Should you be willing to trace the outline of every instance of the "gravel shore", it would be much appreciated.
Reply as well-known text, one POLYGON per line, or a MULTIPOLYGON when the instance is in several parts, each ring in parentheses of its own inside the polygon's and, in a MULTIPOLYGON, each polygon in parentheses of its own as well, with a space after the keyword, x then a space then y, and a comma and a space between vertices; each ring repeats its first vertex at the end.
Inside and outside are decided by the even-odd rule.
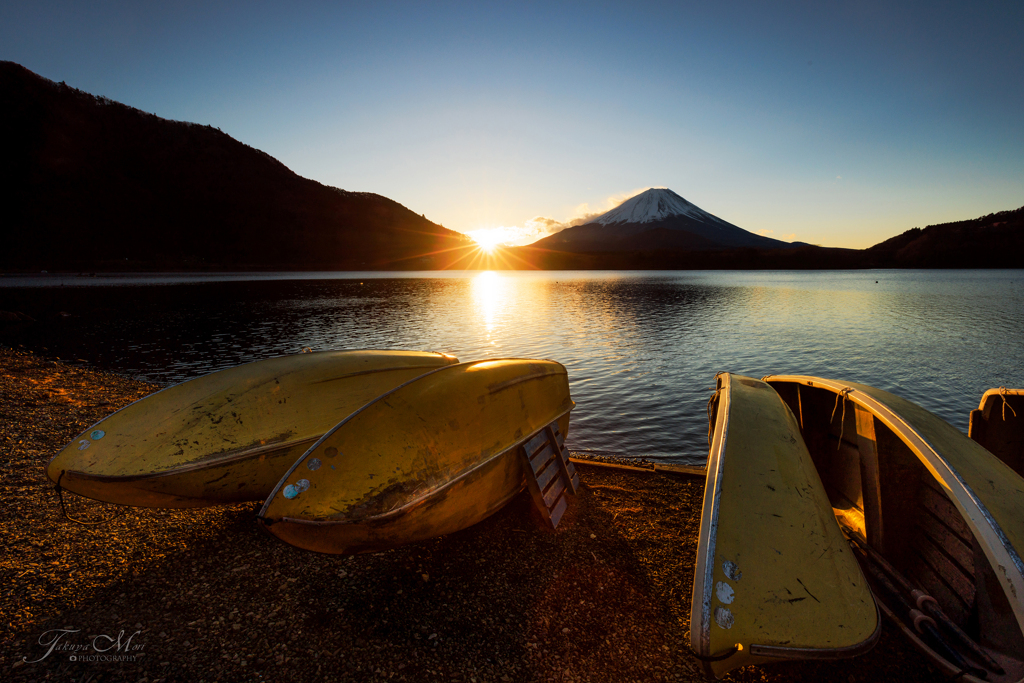
MULTIPOLYGON (((582 485, 556 532, 546 529, 525 492, 485 522, 447 537, 378 554, 343 557, 302 552, 258 531, 254 504, 172 511, 117 507, 67 496, 70 516, 100 524, 88 527, 66 520, 43 467, 53 455, 90 424, 158 388, 135 380, 0 347, 0 536, 5 547, 0 563, 0 679, 7 681, 206 681, 631 681, 702 681, 701 667, 689 650, 689 606, 703 487, 703 480, 580 465, 582 485), (60 645, 114 644, 121 633, 122 650, 111 649, 99 661, 82 661, 84 653, 41 646, 60 634, 60 645)), ((784 663, 735 671, 733 681, 926 681, 938 677, 887 623, 878 647, 861 658, 827 663, 784 663)))

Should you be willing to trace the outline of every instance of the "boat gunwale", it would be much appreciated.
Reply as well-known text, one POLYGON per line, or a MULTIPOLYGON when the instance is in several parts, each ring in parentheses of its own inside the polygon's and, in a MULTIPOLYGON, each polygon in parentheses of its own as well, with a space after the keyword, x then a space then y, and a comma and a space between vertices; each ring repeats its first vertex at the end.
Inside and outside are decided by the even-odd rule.
POLYGON ((872 650, 880 638, 882 629, 882 620, 877 601, 873 601, 876 614, 876 627, 870 636, 857 644, 835 648, 801 648, 751 643, 749 647, 752 655, 768 657, 775 659, 799 659, 828 660, 848 658, 864 654, 872 650))
MULTIPOLYGON (((261 363, 284 359, 291 359, 303 356, 313 356, 332 353, 337 354, 355 354, 368 352, 401 353, 420 353, 426 356, 433 355, 445 358, 453 358, 457 360, 455 356, 437 351, 421 352, 413 352, 403 349, 325 349, 305 353, 287 354, 259 359, 193 377, 160 389, 137 399, 102 418, 82 431, 60 449, 47 461, 46 467, 48 478, 50 467, 56 459, 77 443, 79 438, 92 431, 102 423, 107 421, 141 402, 187 384, 205 379, 223 372, 231 371, 261 363)), ((411 369, 420 366, 407 366, 399 369, 411 369)), ((353 374, 366 374, 373 371, 361 371, 353 374)), ((451 366, 455 363, 431 369, 438 369, 451 366)), ((78 474, 82 472, 78 470, 65 470, 78 474)), ((92 475, 99 477, 124 475, 92 475)), ((381 371, 390 370, 394 368, 382 368, 381 371)), ((176 472, 181 470, 175 469, 167 472, 176 472)))
MULTIPOLYGON (((296 469, 327 439, 349 422, 366 410, 406 387, 439 372, 486 362, 505 361, 509 360, 552 363, 562 371, 544 374, 534 373, 526 379, 537 379, 548 376, 563 375, 567 377, 568 373, 564 366, 556 361, 543 359, 501 358, 499 359, 485 359, 456 363, 435 368, 380 395, 346 417, 324 434, 302 455, 298 458, 281 478, 266 499, 257 516, 262 522, 270 506, 296 469)), ((421 496, 420 499, 428 497, 435 491, 441 490, 464 475, 504 454, 509 449, 505 449, 483 463, 478 463, 441 487, 421 496)), ((568 413, 576 407, 573 401, 572 406, 551 420, 545 422, 544 427, 568 413)), ((516 442, 516 446, 526 442, 529 438, 516 442)), ((319 520, 320 523, 330 523, 332 520, 319 520)), ((344 523, 337 521, 333 523, 344 523)))
MULTIPOLYGON (((695 567, 704 567, 704 575, 699 582, 695 571, 691 603, 691 646, 697 654, 703 657, 710 657, 711 601, 713 593, 714 561, 717 537, 719 507, 722 490, 721 483, 724 465, 724 454, 727 443, 729 418, 731 409, 731 373, 719 373, 716 377, 717 385, 714 398, 717 402, 715 428, 708 461, 695 567), (692 619, 693 605, 700 605, 701 612, 699 621, 692 619)), ((709 661, 702 661, 704 671, 709 677, 717 678, 709 661)))
POLYGON ((246 450, 231 452, 226 456, 220 458, 199 461, 171 469, 143 474, 127 475, 111 475, 95 474, 79 470, 62 470, 66 477, 76 479, 114 483, 124 483, 138 481, 148 481, 161 478, 169 478, 184 474, 188 474, 248 460, 256 456, 268 454, 277 451, 286 451, 303 444, 315 441, 318 437, 314 436, 301 439, 264 445, 246 450))
POLYGON ((1024 389, 1011 389, 1004 387, 990 388, 984 392, 980 400, 978 410, 984 410, 987 401, 990 397, 1009 396, 1014 396, 1019 397, 1024 396, 1024 389))
POLYGON ((1003 572, 994 572, 1013 611, 1019 628, 1024 632, 1024 563, 996 520, 956 469, 902 416, 880 400, 863 391, 850 386, 851 383, 805 375, 766 375, 762 381, 796 384, 824 388, 838 395, 844 390, 848 399, 866 409, 881 421, 905 443, 940 485, 945 484, 951 500, 978 540, 990 564, 1003 568, 1003 572), (968 506, 973 506, 988 526, 982 526, 969 511, 968 506), (1016 582, 1011 579, 1006 570, 1011 565, 1017 574, 1016 582), (940 476, 940 466, 947 476, 940 476), (959 488, 951 486, 954 480, 959 488))

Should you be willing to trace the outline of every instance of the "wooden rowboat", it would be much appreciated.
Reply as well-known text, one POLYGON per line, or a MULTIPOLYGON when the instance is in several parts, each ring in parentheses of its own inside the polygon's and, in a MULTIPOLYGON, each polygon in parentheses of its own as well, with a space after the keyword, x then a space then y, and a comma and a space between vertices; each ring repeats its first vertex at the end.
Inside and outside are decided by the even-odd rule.
POLYGON ((870 580, 877 603, 945 675, 969 681, 1024 681, 1024 568, 1019 549, 1024 548, 1024 480, 999 459, 941 419, 909 401, 869 386, 805 376, 771 376, 764 378, 792 409, 837 519, 847 529, 870 580))
POLYGON ((52 459, 46 473, 59 487, 96 500, 133 506, 183 508, 265 499, 288 468, 336 422, 386 391, 436 368, 459 362, 455 357, 437 352, 372 351, 325 351, 267 359, 216 372, 165 389, 133 403, 87 429, 52 459))
POLYGON ((1024 477, 1024 389, 1008 389, 1003 387, 986 391, 983 395, 978 408, 970 413, 969 436, 995 455, 1020 475, 1024 477))
POLYGON ((830 659, 857 655, 871 648, 880 634, 880 619, 865 578, 832 513, 827 496, 792 412, 767 383, 737 375, 719 374, 717 391, 709 407, 711 440, 691 607, 691 648, 704 663, 706 675, 719 678, 738 666, 790 659, 830 659))
POLYGON ((564 446, 572 403, 565 367, 553 361, 505 359, 465 363, 436 370, 388 392, 349 416, 320 439, 280 481, 258 515, 261 524, 270 533, 297 547, 334 554, 378 551, 464 529, 494 513, 527 485, 546 519, 555 527, 579 481, 564 446))

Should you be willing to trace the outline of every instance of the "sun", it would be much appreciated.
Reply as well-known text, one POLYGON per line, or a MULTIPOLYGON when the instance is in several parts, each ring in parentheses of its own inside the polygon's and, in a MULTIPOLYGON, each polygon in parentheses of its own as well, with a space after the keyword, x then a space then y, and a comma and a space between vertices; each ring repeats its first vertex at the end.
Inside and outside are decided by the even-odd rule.
POLYGON ((501 245, 503 235, 501 230, 490 228, 472 231, 468 233, 471 238, 475 240, 482 251, 489 253, 493 252, 497 247, 501 245))

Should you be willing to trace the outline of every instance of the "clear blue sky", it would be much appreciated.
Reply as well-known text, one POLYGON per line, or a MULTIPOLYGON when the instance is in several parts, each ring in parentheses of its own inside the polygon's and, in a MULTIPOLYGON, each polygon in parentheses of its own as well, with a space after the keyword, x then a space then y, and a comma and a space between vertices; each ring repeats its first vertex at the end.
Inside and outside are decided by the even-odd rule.
POLYGON ((376 191, 456 231, 524 224, 538 216, 566 222, 581 212, 606 210, 609 200, 654 186, 669 187, 706 210, 753 232, 833 246, 865 247, 912 227, 968 218, 1024 204, 1024 2, 803 2, 527 3, 447 2, 196 3, 61 2, 39 1, 0 4, 0 58, 17 62, 41 75, 169 118, 210 124, 274 156, 299 174, 346 190, 376 191))

